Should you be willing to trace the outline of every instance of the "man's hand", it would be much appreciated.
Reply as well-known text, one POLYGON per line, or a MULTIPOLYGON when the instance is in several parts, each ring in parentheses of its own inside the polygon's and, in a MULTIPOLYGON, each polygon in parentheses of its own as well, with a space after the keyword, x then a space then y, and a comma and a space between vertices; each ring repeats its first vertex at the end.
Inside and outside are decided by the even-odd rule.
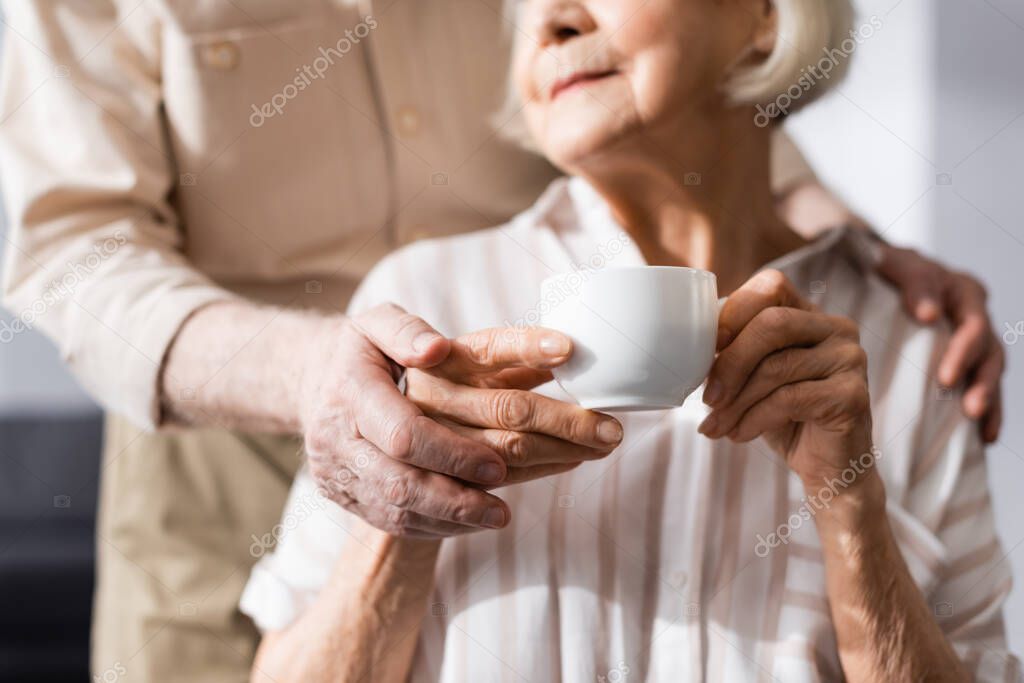
POLYGON ((986 442, 994 442, 998 437, 1002 422, 1001 376, 1005 368, 1005 351, 992 326, 986 306, 988 293, 978 280, 967 274, 948 270, 940 264, 926 259, 913 250, 898 248, 883 244, 878 272, 901 290, 906 309, 919 321, 926 324, 934 323, 945 313, 956 328, 939 366, 939 382, 951 387, 966 379, 968 383, 963 398, 963 410, 967 416, 981 421, 981 435, 986 442))
MULTIPOLYGON (((967 380, 962 407, 968 417, 979 420, 982 438, 990 444, 998 438, 1002 422, 1001 376, 1005 367, 1005 355, 1002 345, 993 330, 986 306, 986 290, 978 280, 969 275, 952 271, 912 250, 899 248, 880 242, 881 258, 876 271, 901 291, 906 311, 921 323, 932 324, 945 315, 956 329, 939 367, 939 381, 948 386, 967 380)), ((869 232, 870 226, 835 197, 812 176, 788 189, 778 200, 777 209, 786 222, 805 237, 814 238, 826 229, 846 225, 869 232)))
POLYGON ((550 379, 549 369, 569 358, 571 342, 556 332, 489 330, 449 342, 423 321, 392 305, 382 305, 352 320, 338 321, 323 334, 306 364, 300 395, 300 417, 312 474, 333 500, 387 533, 418 538, 435 538, 507 525, 511 514, 503 501, 482 489, 564 472, 582 462, 606 455, 621 440, 621 428, 614 419, 525 391, 550 379), (408 369, 408 397, 400 395, 395 383, 395 366, 391 359, 408 369))

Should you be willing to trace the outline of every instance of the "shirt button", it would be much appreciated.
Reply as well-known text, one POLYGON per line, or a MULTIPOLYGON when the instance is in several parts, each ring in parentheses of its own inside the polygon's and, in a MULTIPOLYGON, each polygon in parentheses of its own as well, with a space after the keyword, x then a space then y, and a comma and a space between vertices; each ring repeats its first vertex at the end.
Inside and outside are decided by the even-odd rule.
POLYGON ((412 136, 417 134, 420 128, 421 122, 419 113, 414 107, 407 106, 399 109, 396 114, 396 122, 398 130, 402 135, 408 136, 412 136))
POLYGON ((204 47, 202 51, 202 57, 205 64, 210 67, 222 70, 229 70, 234 68, 238 65, 240 58, 240 52, 238 46, 234 43, 225 41, 212 44, 204 47))

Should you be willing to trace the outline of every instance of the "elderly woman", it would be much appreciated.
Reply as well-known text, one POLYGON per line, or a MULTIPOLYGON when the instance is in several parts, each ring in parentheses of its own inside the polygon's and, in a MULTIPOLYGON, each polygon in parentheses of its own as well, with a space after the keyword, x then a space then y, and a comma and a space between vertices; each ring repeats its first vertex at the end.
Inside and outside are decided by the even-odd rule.
MULTIPOLYGON (((513 76, 534 144, 573 178, 556 182, 531 210, 495 230, 412 245, 387 259, 370 275, 352 305, 355 311, 394 301, 456 339, 451 357, 432 371, 409 371, 406 392, 426 412, 480 443, 550 448, 551 464, 511 470, 488 531, 440 539, 391 537, 326 501, 305 472, 296 480, 276 551, 256 567, 242 603, 265 633, 252 676, 258 681, 582 681, 769 680, 802 681, 1020 680, 1018 663, 1005 647, 1001 606, 1011 584, 993 528, 983 450, 975 427, 932 379, 947 331, 918 326, 900 309, 899 296, 866 268, 863 239, 842 227, 809 244, 776 217, 769 186, 769 134, 757 113, 802 76, 800 67, 848 37, 849 6, 840 0, 526 0, 513 76), (721 312, 717 355, 703 394, 670 411, 605 416, 570 405, 548 373, 571 354, 571 341, 556 333, 514 324, 536 312, 542 278, 598 262, 603 266, 678 265, 712 270, 728 300, 721 312), (468 270, 458 291, 444 289, 445 275, 455 263, 468 270), (574 443, 550 439, 555 425, 570 426, 574 443), (594 451, 618 447, 610 458, 577 466, 594 451), (506 337, 473 333, 506 324, 506 337)), ((391 494, 399 512, 413 487, 396 477, 391 494)), ((467 491, 453 484, 446 505, 458 507, 467 491)), ((804 103, 823 86, 811 81, 804 103)))

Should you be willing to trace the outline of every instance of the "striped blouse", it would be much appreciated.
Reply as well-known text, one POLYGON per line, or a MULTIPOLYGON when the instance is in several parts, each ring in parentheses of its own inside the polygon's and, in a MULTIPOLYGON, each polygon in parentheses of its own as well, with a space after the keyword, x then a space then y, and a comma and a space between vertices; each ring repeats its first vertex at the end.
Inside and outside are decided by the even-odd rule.
MULTIPOLYGON (((566 474, 499 490, 514 514, 508 527, 444 541, 438 563, 435 592, 424 620, 410 678, 411 682, 834 681, 843 679, 826 594, 824 567, 812 515, 827 493, 809 502, 799 481, 762 440, 744 444, 708 440, 696 431, 707 411, 697 392, 676 410, 620 415, 626 435, 621 446, 606 460, 588 463, 566 474)), ((857 320, 868 359, 878 468, 886 485, 890 522, 911 573, 959 655, 980 681, 1022 681, 1018 660, 1007 651, 1001 607, 1011 587, 1009 568, 995 534, 984 453, 975 424, 962 417, 956 393, 940 388, 933 378, 948 329, 919 326, 904 314, 897 294, 863 267, 862 246, 856 233, 839 229, 774 263, 820 308, 857 320)), ((369 276, 351 304, 355 312, 384 301, 395 301, 451 336, 491 326, 536 324, 543 309, 559 302, 539 299, 540 282, 552 273, 644 264, 641 253, 593 189, 580 179, 557 180, 534 206, 506 225, 488 231, 415 243, 386 258, 369 276)), ((336 562, 344 562, 350 514, 320 497, 305 470, 295 481, 275 551, 256 564, 241 605, 263 630, 283 629, 314 601, 336 562)), ((569 400, 555 384, 540 388, 543 393, 569 400)))

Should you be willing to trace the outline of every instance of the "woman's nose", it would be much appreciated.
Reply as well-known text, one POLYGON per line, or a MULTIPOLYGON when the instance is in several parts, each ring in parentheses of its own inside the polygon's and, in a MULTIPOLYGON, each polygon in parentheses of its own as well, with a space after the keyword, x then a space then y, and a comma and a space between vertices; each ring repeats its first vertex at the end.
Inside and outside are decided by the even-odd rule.
POLYGON ((538 38, 543 47, 554 45, 560 45, 580 36, 587 34, 597 29, 594 19, 581 2, 574 0, 555 0, 550 2, 543 2, 544 6, 539 15, 539 23, 538 38))

